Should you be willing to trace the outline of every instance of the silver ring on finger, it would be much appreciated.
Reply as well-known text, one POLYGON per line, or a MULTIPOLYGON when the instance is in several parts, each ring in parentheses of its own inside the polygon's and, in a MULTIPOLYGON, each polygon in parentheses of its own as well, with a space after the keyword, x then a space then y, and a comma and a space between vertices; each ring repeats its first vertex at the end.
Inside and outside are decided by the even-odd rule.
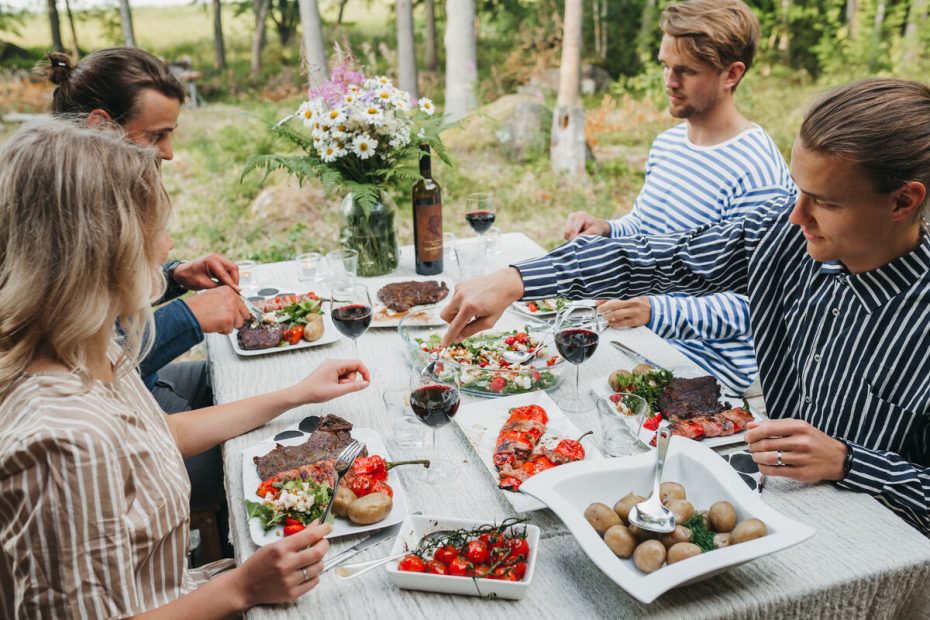
POLYGON ((776 459, 775 466, 777 467, 781 467, 785 465, 783 461, 783 451, 779 450, 777 451, 776 452, 776 459))
POLYGON ((305 567, 302 567, 300 570, 305 582, 309 581, 311 578, 305 567))

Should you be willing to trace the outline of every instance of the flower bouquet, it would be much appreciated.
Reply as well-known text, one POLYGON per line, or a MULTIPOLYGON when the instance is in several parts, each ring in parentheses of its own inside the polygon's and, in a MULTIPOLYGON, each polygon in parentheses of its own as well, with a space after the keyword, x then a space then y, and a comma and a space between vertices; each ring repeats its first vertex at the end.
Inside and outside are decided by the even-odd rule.
POLYGON ((248 160, 244 174, 256 169, 263 169, 266 175, 275 170, 284 170, 296 176, 301 183, 309 177, 319 177, 327 191, 337 187, 348 192, 342 206, 341 242, 342 246, 359 251, 359 274, 365 276, 387 273, 397 267, 398 250, 393 220, 395 211, 386 190, 390 187, 407 189, 420 178, 418 163, 422 145, 428 145, 446 164, 451 164, 439 136, 445 127, 429 98, 413 99, 410 94, 395 87, 390 79, 383 76, 368 78, 345 63, 335 67, 329 80, 308 91, 308 100, 301 104, 297 111, 272 126, 272 133, 303 149, 303 154, 253 156, 248 160))

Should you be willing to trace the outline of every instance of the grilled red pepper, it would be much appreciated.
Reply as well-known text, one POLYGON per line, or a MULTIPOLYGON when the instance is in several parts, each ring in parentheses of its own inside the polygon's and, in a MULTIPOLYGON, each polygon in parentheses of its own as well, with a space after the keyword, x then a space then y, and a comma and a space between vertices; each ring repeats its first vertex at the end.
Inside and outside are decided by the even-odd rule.
POLYGON ((581 436, 578 440, 566 439, 561 440, 554 450, 555 453, 565 457, 570 461, 579 461, 584 459, 586 454, 581 442, 583 438, 593 432, 589 431, 581 436))
POLYGON ((642 425, 645 429, 652 431, 656 431, 659 425, 663 418, 662 413, 658 413, 652 417, 645 420, 642 425))
POLYGON ((272 497, 276 497, 280 489, 274 486, 275 483, 280 483, 280 477, 276 475, 266 480, 262 481, 257 490, 256 493, 259 497, 264 497, 270 493, 272 497))
POLYGON ((284 536, 287 537, 296 534, 305 529, 306 526, 300 521, 296 519, 290 517, 286 517, 285 521, 284 530, 284 536))
POLYGON ((525 462, 522 468, 524 472, 525 472, 531 476, 545 470, 557 466, 550 459, 543 455, 539 454, 534 454, 530 459, 525 462))
POLYGON ((382 457, 378 455, 374 455, 369 457, 360 457, 355 460, 352 467, 353 472, 358 476, 367 476, 377 480, 386 480, 388 468, 386 463, 382 457))
POLYGON ((301 340, 305 329, 303 325, 298 324, 288 328, 284 335, 284 340, 291 345, 297 345, 301 340))

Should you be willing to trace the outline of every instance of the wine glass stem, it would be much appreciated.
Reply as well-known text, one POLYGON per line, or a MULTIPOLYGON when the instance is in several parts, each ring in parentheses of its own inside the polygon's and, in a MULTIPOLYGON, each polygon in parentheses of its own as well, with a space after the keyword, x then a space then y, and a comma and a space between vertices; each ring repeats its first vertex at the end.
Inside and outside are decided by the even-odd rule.
POLYGON ((579 386, 580 376, 580 364, 574 364, 574 377, 573 400, 580 400, 579 386))
POLYGON ((438 427, 433 427, 432 440, 432 450, 431 465, 432 471, 437 472, 439 452, 438 447, 438 434, 437 436, 438 427))
POLYGON ((354 338, 352 339, 353 345, 353 354, 355 360, 359 359, 358 348, 358 338, 354 338))

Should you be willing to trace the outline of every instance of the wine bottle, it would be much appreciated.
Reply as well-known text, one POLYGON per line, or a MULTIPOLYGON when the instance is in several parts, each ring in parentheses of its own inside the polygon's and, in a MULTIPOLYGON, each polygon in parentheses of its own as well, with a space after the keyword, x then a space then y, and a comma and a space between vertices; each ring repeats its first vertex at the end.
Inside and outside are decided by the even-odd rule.
POLYGON ((423 275, 435 275, 443 272, 443 244, 441 188, 432 177, 431 166, 430 149, 428 145, 421 145, 420 173, 423 178, 414 185, 412 190, 416 273, 423 275))

